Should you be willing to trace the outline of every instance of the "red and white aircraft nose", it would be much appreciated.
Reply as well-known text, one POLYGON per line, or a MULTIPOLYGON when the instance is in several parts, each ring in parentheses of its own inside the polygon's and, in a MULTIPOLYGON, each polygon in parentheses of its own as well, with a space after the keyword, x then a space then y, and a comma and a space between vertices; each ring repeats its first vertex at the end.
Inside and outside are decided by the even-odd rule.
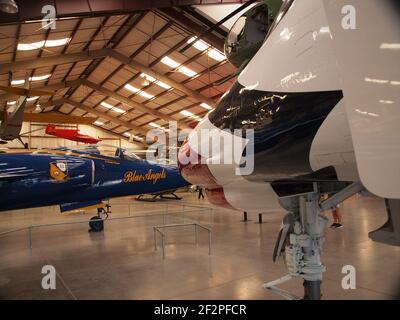
POLYGON ((231 132, 219 129, 212 124, 207 115, 191 133, 186 141, 179 150, 178 159, 179 167, 181 174, 186 180, 195 185, 205 188, 208 200, 216 206, 243 211, 253 212, 259 212, 259 208, 265 208, 264 212, 282 210, 277 200, 276 194, 268 183, 257 183, 246 180, 245 176, 241 176, 237 172, 243 151, 246 145, 246 140, 240 137, 234 136, 231 132), (263 196, 259 197, 261 191, 263 196))

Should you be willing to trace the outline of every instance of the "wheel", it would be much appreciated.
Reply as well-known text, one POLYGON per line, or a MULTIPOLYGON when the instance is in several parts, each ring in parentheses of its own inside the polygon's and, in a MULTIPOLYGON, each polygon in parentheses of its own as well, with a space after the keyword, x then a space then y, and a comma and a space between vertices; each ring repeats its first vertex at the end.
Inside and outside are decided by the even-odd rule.
POLYGON ((104 230, 104 223, 103 221, 99 221, 100 218, 97 216, 95 216, 90 219, 91 221, 89 222, 90 232, 100 232, 104 230), (96 220, 97 221, 92 221, 92 220, 96 220))

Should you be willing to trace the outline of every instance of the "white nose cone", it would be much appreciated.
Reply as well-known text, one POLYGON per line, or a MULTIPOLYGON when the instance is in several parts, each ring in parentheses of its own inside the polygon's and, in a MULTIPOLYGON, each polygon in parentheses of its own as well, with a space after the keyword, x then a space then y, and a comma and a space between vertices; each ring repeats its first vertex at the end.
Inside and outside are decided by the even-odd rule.
POLYGON ((18 13, 18 7, 14 0, 0 0, 0 11, 6 13, 13 14, 18 13))

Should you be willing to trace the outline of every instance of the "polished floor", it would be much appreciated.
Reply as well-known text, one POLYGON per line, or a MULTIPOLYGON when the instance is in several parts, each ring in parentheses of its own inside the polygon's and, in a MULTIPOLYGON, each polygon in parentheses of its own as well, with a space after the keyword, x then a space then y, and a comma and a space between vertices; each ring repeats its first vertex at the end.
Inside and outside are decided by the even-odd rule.
MULTIPOLYGON (((93 216, 93 212, 59 215, 57 207, 42 208, 0 213, 0 232, 36 225, 31 231, 31 249, 29 242, 29 231, 24 229, 0 237, 0 299, 262 299, 269 300, 282 298, 261 288, 262 283, 284 276, 286 269, 282 260, 275 264, 271 260, 275 240, 281 221, 282 213, 264 215, 264 224, 257 224, 257 216, 249 215, 250 222, 241 222, 243 214, 221 209, 210 209, 207 200, 198 200, 194 194, 183 193, 184 200, 178 201, 171 200, 154 203, 142 203, 129 198, 112 200, 112 218, 132 217, 107 221, 104 233, 88 233, 87 223, 62 225, 42 226, 38 225, 83 221, 93 216), (208 241, 207 232, 199 229, 197 246, 195 245, 193 227, 181 227, 166 230, 165 260, 160 245, 155 251, 153 225, 194 222, 212 228, 212 253, 208 255, 208 241), (57 271, 56 290, 43 290, 41 286, 42 277, 41 270, 44 265, 53 265, 57 271)), ((368 232, 382 225, 386 220, 383 202, 377 199, 356 196, 343 203, 344 228, 339 230, 328 230, 323 259, 327 267, 323 283, 323 299, 398 299, 400 284, 400 248, 372 242, 367 236, 368 232), (341 272, 344 265, 353 265, 356 270, 356 290, 344 290, 341 285, 344 276, 341 272)), ((294 280, 281 287, 298 295, 302 294, 301 280, 294 280)))

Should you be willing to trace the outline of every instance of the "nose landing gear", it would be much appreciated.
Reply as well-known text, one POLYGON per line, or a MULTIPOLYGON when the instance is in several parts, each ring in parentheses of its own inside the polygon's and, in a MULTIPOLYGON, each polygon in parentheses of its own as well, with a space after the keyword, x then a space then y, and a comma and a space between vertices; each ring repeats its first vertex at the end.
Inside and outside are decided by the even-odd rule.
POLYGON ((296 277, 303 278, 304 294, 303 300, 317 300, 321 299, 321 291, 322 275, 326 269, 320 260, 323 247, 324 239, 324 232, 327 226, 328 221, 323 212, 342 202, 349 197, 364 189, 360 182, 352 184, 338 192, 320 204, 320 194, 315 183, 314 192, 312 192, 285 197, 280 198, 280 204, 290 212, 284 219, 281 230, 278 237, 274 252, 273 261, 285 252, 285 261, 288 268, 289 274, 281 278, 271 282, 265 283, 262 287, 291 300, 296 300, 300 298, 288 292, 277 287, 277 285, 284 283, 296 277))
POLYGON ((108 219, 110 212, 111 214, 111 206, 107 203, 104 209, 104 207, 97 208, 97 211, 98 215, 91 218, 89 224, 89 232, 100 232, 104 230, 104 220, 108 219), (104 219, 103 218, 104 214, 106 216, 105 219, 104 219))

